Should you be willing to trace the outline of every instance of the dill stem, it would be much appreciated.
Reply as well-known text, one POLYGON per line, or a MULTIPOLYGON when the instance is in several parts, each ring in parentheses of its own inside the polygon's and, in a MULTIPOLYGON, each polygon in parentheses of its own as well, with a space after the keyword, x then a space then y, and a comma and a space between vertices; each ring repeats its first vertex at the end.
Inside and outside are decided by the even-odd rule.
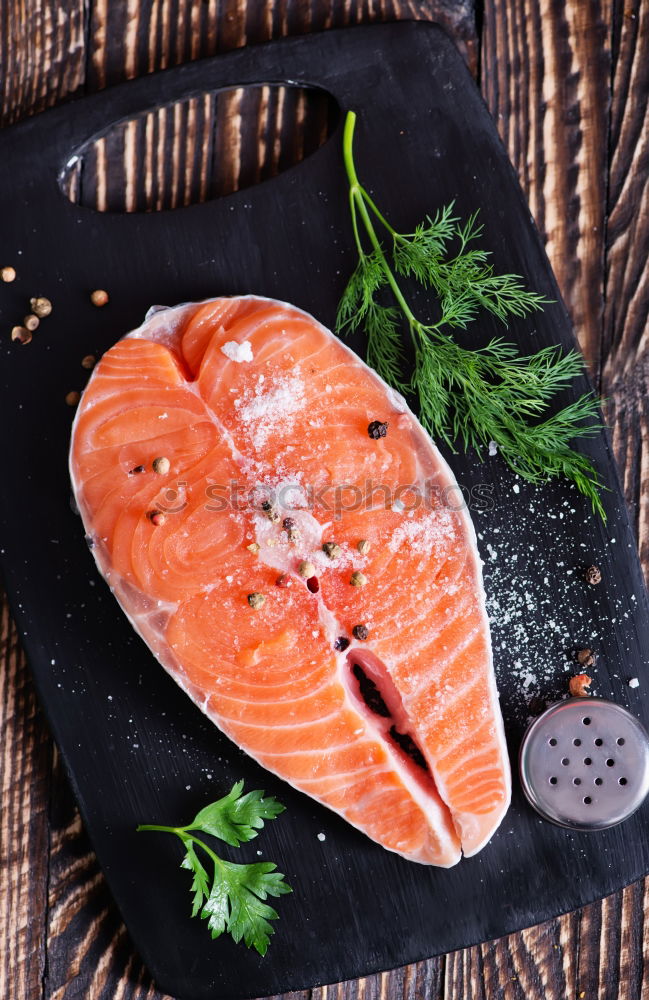
POLYGON ((355 195, 351 187, 349 193, 350 211, 355 242, 359 256, 362 261, 365 256, 365 252, 360 237, 358 226, 356 208, 355 195))
POLYGON ((357 114, 348 110, 345 121, 343 139, 343 149, 344 161, 350 187, 349 194, 355 238, 361 254, 364 254, 359 244, 356 209, 360 215, 371 243, 376 253, 391 289, 408 322, 413 342, 415 341, 414 331, 420 326, 407 303, 385 256, 383 248, 378 238, 367 208, 366 198, 381 220, 394 235, 394 230, 380 214, 360 183, 355 166, 353 154, 353 140, 357 114))
POLYGON ((371 197, 363 186, 359 185, 361 193, 365 201, 374 214, 396 241, 401 239, 400 235, 390 224, 380 211, 371 197))

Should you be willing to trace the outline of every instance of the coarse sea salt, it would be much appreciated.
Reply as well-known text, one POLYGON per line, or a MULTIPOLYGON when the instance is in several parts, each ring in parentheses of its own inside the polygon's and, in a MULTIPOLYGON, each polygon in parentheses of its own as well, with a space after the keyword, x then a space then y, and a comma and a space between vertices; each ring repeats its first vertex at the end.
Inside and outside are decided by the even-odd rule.
POLYGON ((232 361, 240 363, 253 361, 253 352, 250 344, 247 340, 240 343, 234 341, 229 341, 221 346, 221 352, 232 361))
POLYGON ((442 508, 432 513, 426 514, 415 520, 403 521, 392 533, 388 542, 388 546, 393 553, 399 551, 404 544, 408 544, 414 552, 424 555, 437 549, 438 557, 445 546, 454 538, 455 534, 453 515, 447 510, 442 508))
MULTIPOLYGON (((615 580, 610 580, 605 592, 594 595, 580 584, 578 569, 585 560, 589 544, 584 538, 577 510, 570 502, 548 503, 544 489, 526 487, 527 500, 524 509, 503 490, 501 505, 495 511, 473 512, 481 550, 485 557, 484 580, 497 679, 509 721, 513 717, 523 722, 528 718, 531 698, 539 695, 546 703, 568 696, 568 676, 579 670, 574 658, 575 648, 590 646, 597 650, 608 669, 593 673, 598 696, 611 697, 615 693, 608 688, 616 654, 610 647, 610 634, 617 628, 618 643, 625 644, 631 634, 627 625, 620 629, 620 624, 634 618, 634 600, 617 591, 615 580)), ((502 486, 511 487, 511 480, 503 478, 502 486)))
POLYGON ((243 396, 234 400, 234 404, 238 417, 244 425, 256 450, 263 449, 269 440, 279 435, 289 427, 292 416, 304 407, 305 399, 305 384, 297 374, 274 379, 263 385, 259 384, 253 389, 246 390, 243 396))
POLYGON ((628 686, 631 688, 635 688, 639 687, 639 679, 636 677, 632 677, 628 682, 628 686))

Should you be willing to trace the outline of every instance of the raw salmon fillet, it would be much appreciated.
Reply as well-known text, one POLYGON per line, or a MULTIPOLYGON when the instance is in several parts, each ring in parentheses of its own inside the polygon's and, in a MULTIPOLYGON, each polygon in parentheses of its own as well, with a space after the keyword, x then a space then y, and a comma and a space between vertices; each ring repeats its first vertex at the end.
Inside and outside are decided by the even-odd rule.
POLYGON ((71 439, 71 476, 76 499, 97 564, 130 621, 168 672, 220 729, 262 765, 336 812, 384 847, 414 861, 448 867, 481 849, 497 828, 510 802, 510 774, 494 676, 479 557, 473 527, 450 469, 401 398, 314 318, 290 305, 255 297, 217 299, 151 312, 143 326, 118 342, 98 363, 79 406, 71 439), (387 424, 385 436, 372 437, 368 429, 372 423, 387 424), (299 572, 301 563, 312 563, 314 573, 306 580, 299 572))

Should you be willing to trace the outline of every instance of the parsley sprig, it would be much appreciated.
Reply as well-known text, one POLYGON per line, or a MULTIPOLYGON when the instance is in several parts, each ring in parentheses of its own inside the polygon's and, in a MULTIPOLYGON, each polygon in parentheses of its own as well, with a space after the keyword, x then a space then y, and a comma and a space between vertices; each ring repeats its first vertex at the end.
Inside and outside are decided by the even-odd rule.
POLYGON ((218 838, 235 848, 256 837, 266 821, 276 818, 286 808, 273 797, 264 797, 263 791, 255 790, 242 795, 244 782, 239 780, 226 796, 200 810, 192 822, 185 826, 139 825, 137 831, 158 831, 174 834, 182 841, 185 851, 181 866, 193 873, 191 890, 193 894, 192 917, 199 915, 206 920, 213 939, 226 932, 238 943, 243 940, 249 948, 254 947, 261 956, 265 955, 274 929, 270 922, 278 918, 278 914, 266 901, 268 897, 276 897, 293 891, 272 862, 237 864, 221 859, 211 847, 196 835, 197 831, 218 838), (200 857, 197 849, 207 856, 212 865, 212 878, 200 857))
POLYGON ((564 354, 556 347, 546 347, 535 354, 521 357, 514 345, 497 336, 484 347, 470 350, 459 345, 452 336, 453 329, 465 329, 485 309, 505 323, 510 316, 525 317, 549 303, 543 296, 525 289, 519 275, 494 273, 489 252, 476 245, 483 233, 475 213, 463 224, 450 204, 406 234, 396 232, 359 181, 352 152, 356 114, 347 112, 342 149, 349 183, 349 202, 358 262, 339 303, 336 330, 343 335, 363 328, 367 338, 367 361, 384 380, 401 392, 417 396, 421 421, 431 435, 455 449, 457 442, 480 451, 492 441, 511 468, 527 481, 542 483, 559 476, 572 480, 602 518, 606 519, 600 496, 601 483, 591 460, 571 447, 574 438, 592 436, 600 430, 598 402, 592 394, 583 395, 551 417, 544 415, 554 396, 583 372, 583 361, 577 351, 564 354), (435 294, 439 317, 433 322, 423 322, 413 313, 398 278, 410 279, 435 294), (414 371, 409 379, 404 376, 405 354, 401 332, 406 327, 414 348, 414 371), (386 233, 387 250, 378 232, 386 233))

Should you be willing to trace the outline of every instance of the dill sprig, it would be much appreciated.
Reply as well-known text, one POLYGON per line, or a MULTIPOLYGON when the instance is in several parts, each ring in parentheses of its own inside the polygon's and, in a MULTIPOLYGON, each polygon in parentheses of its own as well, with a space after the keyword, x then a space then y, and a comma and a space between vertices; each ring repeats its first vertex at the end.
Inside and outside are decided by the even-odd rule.
POLYGON ((386 382, 405 394, 417 396, 421 421, 431 435, 455 450, 457 443, 480 452, 493 441, 503 458, 520 477, 537 484, 560 476, 571 480, 591 502, 594 511, 606 519, 600 496, 601 483, 590 459, 570 447, 574 438, 594 436, 600 429, 598 403, 593 394, 585 394, 552 416, 544 415, 554 396, 583 372, 583 360, 576 350, 564 355, 558 347, 547 347, 532 355, 522 357, 514 344, 494 337, 485 347, 469 350, 456 343, 451 331, 466 328, 484 309, 506 323, 510 316, 524 318, 550 301, 524 287, 518 274, 495 274, 488 251, 477 245, 483 231, 476 212, 464 223, 454 213, 454 204, 449 204, 405 235, 394 230, 358 179, 354 161, 353 143, 356 115, 348 111, 345 122, 343 148, 349 187, 349 202, 358 262, 339 303, 336 330, 343 335, 362 328, 367 338, 367 361, 386 382), (423 322, 414 316, 398 278, 411 279, 434 294, 440 316, 433 322, 423 322), (405 354, 402 336, 406 327, 414 349, 414 369, 410 379, 404 374, 405 354), (381 231, 389 247, 385 248, 376 231, 381 231))

